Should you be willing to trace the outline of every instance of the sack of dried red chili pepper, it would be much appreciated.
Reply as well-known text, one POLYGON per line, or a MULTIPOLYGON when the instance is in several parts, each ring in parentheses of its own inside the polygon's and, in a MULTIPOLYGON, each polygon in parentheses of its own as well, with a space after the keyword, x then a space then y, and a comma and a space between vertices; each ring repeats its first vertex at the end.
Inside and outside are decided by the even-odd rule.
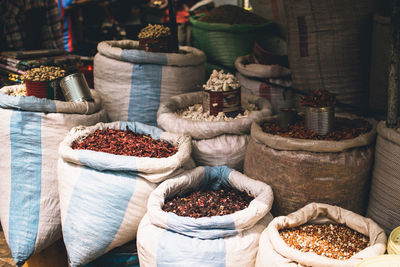
POLYGON ((0 184, 0 218, 4 232, 16 264, 20 266, 32 255, 41 251, 61 237, 61 229, 58 192, 56 179, 59 144, 72 127, 80 125, 93 125, 101 121, 106 122, 107 118, 105 111, 101 106, 101 99, 96 92, 92 91, 94 101, 86 103, 77 103, 37 98, 33 96, 13 96, 6 93, 11 90, 22 90, 25 85, 3 87, 0 91, 0 134, 1 150, 0 171, 1 175, 0 184))
POLYGON ((244 173, 250 177, 265 182, 273 187, 275 199, 272 211, 273 215, 286 215, 296 210, 310 202, 317 201, 340 206, 363 215, 366 209, 369 186, 369 181, 371 173, 376 132, 376 121, 369 118, 367 124, 345 119, 360 119, 353 116, 342 117, 341 123, 335 123, 336 127, 342 126, 338 131, 326 136, 320 136, 304 128, 300 121, 285 129, 280 129, 277 125, 276 118, 269 118, 258 123, 253 123, 251 131, 251 138, 246 153, 244 168, 244 173), (354 129, 353 126, 360 124, 360 128, 354 129), (339 137, 344 139, 336 142, 339 137), (265 132, 266 128, 270 133, 265 132))
POLYGON ((142 217, 146 211, 147 198, 158 183, 175 176, 183 171, 184 167, 193 168, 193 163, 190 157, 191 149, 191 137, 165 132, 158 128, 135 122, 114 122, 105 124, 101 123, 91 127, 77 127, 72 129, 69 134, 60 145, 59 153, 60 157, 58 168, 59 195, 61 204, 61 219, 63 235, 71 266, 80 266, 89 262, 102 255, 113 248, 135 239, 137 228, 142 217))
POLYGON ((343 208, 320 203, 312 203, 286 216, 275 217, 263 232, 260 238, 256 264, 256 267, 273 266, 304 266, 317 267, 340 266, 352 267, 369 257, 385 254, 387 239, 385 233, 381 227, 370 219, 359 215, 343 208), (318 227, 318 225, 327 225, 324 227, 318 227), (280 232, 285 229, 290 232, 280 232), (305 229, 304 225, 309 225, 305 229))
POLYGON ((214 166, 225 165, 240 171, 243 167, 243 161, 249 137, 250 128, 253 121, 259 120, 267 116, 271 115, 271 106, 269 102, 263 98, 247 94, 242 94, 242 108, 246 102, 253 106, 257 106, 257 110, 252 111, 247 114, 240 115, 241 117, 224 120, 224 117, 210 117, 196 109, 188 110, 192 114, 191 118, 185 118, 181 111, 198 104, 202 103, 202 92, 196 92, 175 96, 160 105, 157 116, 158 125, 162 128, 170 132, 191 135, 193 150, 192 156, 198 166, 214 166))
MULTIPOLYGON (((241 173, 226 167, 198 167, 160 184, 150 195, 147 207, 147 212, 139 226, 137 240, 138 256, 142 266, 254 266, 258 245, 259 236, 272 218, 269 212, 273 201, 273 194, 271 188, 266 184, 249 178, 241 173), (169 199, 176 196, 183 196, 194 191, 220 190, 222 188, 234 188, 252 195, 254 199, 249 203, 248 207, 228 215, 195 218, 184 216, 179 216, 173 212, 164 212, 163 207, 165 202, 169 199)), ((187 209, 189 215, 192 211, 189 204, 202 206, 206 209, 217 209, 215 213, 227 208, 233 208, 229 205, 230 199, 221 197, 218 204, 214 200, 199 198, 198 201, 206 201, 202 203, 190 203, 177 207, 181 210, 187 209)))

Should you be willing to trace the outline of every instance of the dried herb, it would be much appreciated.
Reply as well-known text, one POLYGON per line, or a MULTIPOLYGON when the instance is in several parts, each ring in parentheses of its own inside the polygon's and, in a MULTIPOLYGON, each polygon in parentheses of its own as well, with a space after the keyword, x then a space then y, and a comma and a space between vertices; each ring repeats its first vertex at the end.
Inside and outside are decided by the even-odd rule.
POLYGON ((112 129, 98 130, 92 133, 82 140, 76 141, 72 144, 72 149, 84 149, 109 153, 119 155, 142 157, 159 158, 163 158, 171 156, 177 152, 177 148, 164 141, 154 139, 149 135, 141 134, 131 131, 127 126, 126 130, 118 130, 112 129))
POLYGON ((211 23, 239 24, 247 24, 254 25, 263 24, 268 22, 267 20, 255 14, 237 6, 231 5, 221 5, 207 13, 203 16, 198 19, 201 21, 211 23))
POLYGON ((180 216, 187 216, 195 218, 206 217, 231 214, 237 211, 247 208, 249 204, 254 198, 245 192, 242 192, 234 188, 224 188, 216 191, 198 191, 187 194, 183 196, 177 196, 166 200, 162 208, 165 212, 172 212, 180 216))

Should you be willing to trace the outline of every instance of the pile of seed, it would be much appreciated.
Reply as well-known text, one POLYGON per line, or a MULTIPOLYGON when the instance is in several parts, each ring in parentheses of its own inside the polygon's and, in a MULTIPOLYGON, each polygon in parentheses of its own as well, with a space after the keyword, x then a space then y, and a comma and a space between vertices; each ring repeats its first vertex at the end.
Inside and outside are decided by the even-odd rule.
POLYGON ((239 24, 245 24, 256 25, 263 24, 268 22, 267 20, 255 14, 237 6, 231 5, 221 5, 207 13, 203 16, 198 19, 201 21, 211 23, 239 24))
POLYGON ((319 90, 314 90, 311 94, 305 97, 301 100, 301 104, 302 106, 318 108, 332 106, 336 103, 336 99, 334 95, 325 90, 323 90, 317 89, 319 90))
POLYGON ((234 188, 225 188, 215 191, 197 191, 181 197, 177 196, 166 200, 162 208, 166 212, 172 212, 180 216, 187 216, 195 218, 206 217, 231 214, 237 211, 247 208, 249 204, 254 198, 245 192, 242 192, 234 188))
POLYGON ((184 109, 179 109, 174 113, 181 117, 185 119, 188 119, 196 121, 203 121, 224 122, 231 121, 236 119, 248 117, 251 111, 257 110, 258 109, 256 105, 254 104, 249 104, 243 106, 244 110, 241 114, 240 112, 236 117, 229 117, 223 112, 219 112, 216 116, 210 115, 209 111, 204 113, 202 104, 197 104, 190 106, 189 106, 184 109))
POLYGON ((277 119, 266 121, 262 126, 263 131, 270 134, 277 135, 284 137, 293 138, 316 140, 338 141, 356 138, 357 137, 363 134, 370 132, 373 126, 366 120, 362 119, 350 119, 339 117, 335 117, 334 126, 334 130, 325 135, 320 135, 305 127, 305 122, 303 116, 298 116, 296 123, 286 128, 280 128, 279 124, 277 119))
POLYGON ((27 95, 26 88, 25 86, 21 86, 16 89, 10 89, 4 92, 6 94, 12 96, 25 96, 27 95))
POLYGON ((213 91, 218 92, 236 90, 240 87, 240 83, 238 80, 234 75, 230 73, 224 73, 223 69, 218 72, 218 71, 214 69, 208 81, 203 85, 203 89, 209 91, 213 91))
POLYGON ((27 71, 24 76, 24 80, 35 81, 40 82, 49 81, 64 77, 66 73, 67 72, 59 67, 51 66, 41 66, 38 68, 33 68, 27 71))
POLYGON ((140 157, 161 158, 172 156, 177 152, 177 148, 164 141, 154 139, 149 135, 141 134, 131 131, 127 126, 127 130, 113 130, 115 129, 97 130, 89 135, 82 140, 76 141, 72 144, 72 149, 89 150, 97 151, 119 155, 140 157))
POLYGON ((171 32, 169 27, 166 27, 162 25, 156 24, 154 25, 150 24, 144 28, 139 32, 138 37, 138 38, 143 39, 148 38, 152 38, 156 39, 162 37, 168 36, 171 35, 171 32))
POLYGON ((344 225, 338 224, 323 224, 319 225, 315 224, 307 224, 292 228, 283 229, 279 231, 280 235, 288 246, 299 250, 303 252, 313 252, 319 255, 340 260, 346 260, 367 247, 369 243, 369 239, 368 237, 357 232, 344 225))

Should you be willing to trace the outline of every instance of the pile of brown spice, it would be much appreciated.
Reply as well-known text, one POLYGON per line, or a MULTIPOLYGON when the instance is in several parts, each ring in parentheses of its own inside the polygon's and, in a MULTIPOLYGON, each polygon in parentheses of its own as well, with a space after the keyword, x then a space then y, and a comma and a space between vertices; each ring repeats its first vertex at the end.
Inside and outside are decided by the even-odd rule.
POLYGON ((149 135, 141 134, 131 131, 127 126, 126 130, 116 130, 114 129, 98 130, 92 133, 82 140, 76 141, 72 144, 72 148, 82 150, 84 149, 109 153, 119 155, 142 157, 159 158, 165 158, 173 155, 178 151, 177 148, 164 141, 154 139, 149 135))
POLYGON ((310 95, 304 97, 301 101, 301 105, 304 106, 309 107, 320 108, 332 106, 336 104, 336 99, 334 95, 325 90, 321 90, 320 89, 312 91, 310 95))
POLYGON ((367 247, 369 243, 369 238, 366 236, 357 232, 342 224, 307 224, 293 228, 281 229, 279 232, 281 236, 288 246, 299 250, 302 252, 313 252, 319 255, 340 260, 346 260, 367 247))
POLYGON ((200 21, 211 23, 239 24, 245 24, 256 25, 263 24, 268 22, 267 20, 255 14, 237 6, 231 5, 221 5, 207 13, 198 19, 200 21))
POLYGON ((225 188, 215 191, 196 191, 183 196, 177 196, 166 200, 162 208, 166 212, 172 212, 180 216, 187 216, 195 218, 206 217, 231 214, 237 211, 247 208, 249 204, 254 198, 245 192, 242 192, 234 188, 225 188))
POLYGON ((334 130, 325 135, 320 135, 313 131, 309 129, 305 128, 305 121, 303 116, 297 116, 296 123, 285 128, 280 128, 279 124, 277 119, 270 120, 265 122, 262 126, 263 131, 270 134, 277 135, 284 137, 293 138, 316 140, 338 141, 356 138, 357 137, 363 134, 370 132, 373 126, 366 120, 362 119, 349 119, 341 117, 335 117, 334 126, 334 130))

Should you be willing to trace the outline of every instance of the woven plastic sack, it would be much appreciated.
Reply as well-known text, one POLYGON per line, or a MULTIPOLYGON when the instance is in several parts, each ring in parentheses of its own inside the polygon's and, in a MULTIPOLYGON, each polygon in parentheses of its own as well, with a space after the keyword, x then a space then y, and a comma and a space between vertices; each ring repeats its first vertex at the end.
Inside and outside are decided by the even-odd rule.
POLYGON ((102 121, 107 121, 106 113, 101 107, 101 101, 99 95, 92 90, 93 102, 65 102, 38 98, 31 96, 12 96, 5 94, 24 86, 17 86, 3 87, 0 91, 0 138, 1 146, 0 153, 2 157, 0 161, 0 217, 4 234, 16 264, 21 265, 32 255, 37 253, 49 246, 61 236, 61 226, 56 173, 57 175, 58 146, 70 129, 75 126, 82 125, 92 125, 102 121))
POLYGON ((162 183, 150 196, 148 203, 148 211, 139 226, 137 244, 140 264, 144 266, 254 266, 258 245, 259 236, 268 224, 272 217, 269 213, 273 200, 273 194, 271 188, 262 182, 253 180, 238 172, 224 166, 222 167, 199 167, 162 183), (247 208, 229 215, 195 218, 179 216, 171 212, 163 212, 162 207, 166 198, 197 190, 218 190, 222 186, 233 187, 251 194, 255 196, 247 208))
POLYGON ((197 20, 198 16, 194 17, 190 17, 189 20, 192 26, 192 35, 194 46, 204 51, 207 56, 207 58, 217 64, 230 68, 234 68, 234 63, 237 57, 249 54, 253 51, 255 40, 257 36, 264 33, 272 24, 268 23, 258 25, 236 24, 231 25, 222 23, 210 23, 197 20))
POLYGON ((395 228, 400 225, 400 133, 398 130, 387 128, 384 121, 381 121, 378 125, 377 129, 378 133, 375 157, 369 203, 367 214, 379 224, 386 232, 388 235, 395 228))
POLYGON ((335 94, 340 102, 353 106, 352 111, 362 111, 368 104, 369 72, 369 61, 371 53, 369 44, 371 43, 373 0, 365 0, 354 1, 340 0, 332 1, 324 0, 283 0, 287 17, 287 27, 288 31, 287 48, 289 62, 292 73, 293 84, 294 88, 307 92, 318 89, 324 89, 335 94))
POLYGON ((205 68, 204 64, 206 57, 202 51, 192 47, 180 47, 180 53, 156 53, 139 50, 139 41, 124 40, 120 41, 108 41, 100 42, 98 46, 98 52, 95 57, 94 62, 94 78, 95 88, 100 94, 104 101, 104 106, 112 122, 113 121, 136 121, 156 126, 156 115, 160 102, 164 101, 170 97, 180 94, 197 90, 201 87, 205 80, 205 68))
MULTIPOLYGON (((265 133, 260 126, 264 122, 253 123, 251 131, 251 138, 248 145, 244 164, 244 173, 248 176, 271 185, 274 191, 275 200, 272 212, 274 216, 286 215, 298 209, 311 202, 323 202, 328 204, 337 205, 360 214, 366 212, 369 183, 373 158, 374 144, 376 133, 376 120, 369 120, 373 127, 371 131, 355 138, 341 141, 329 141, 288 138, 265 133)), ((345 116, 351 118, 355 117, 345 116)))
POLYGON ((270 266, 273 267, 284 267, 288 266, 292 267, 299 266, 322 267, 330 267, 334 266, 349 267, 355 266, 363 260, 373 256, 385 254, 387 239, 385 233, 375 222, 369 219, 342 208, 325 204, 317 203, 312 203, 288 215, 274 218, 268 226, 263 232, 260 238, 259 249, 257 256, 256 267, 270 266), (316 254, 312 252, 304 252, 288 246, 279 234, 280 229, 295 227, 307 223, 323 224, 324 223, 343 224, 356 231, 369 237, 370 241, 368 247, 355 254, 349 260, 338 260, 316 254))
POLYGON ((251 63, 250 56, 243 56, 236 59, 235 66, 238 71, 236 75, 240 82, 242 88, 247 92, 267 99, 271 104, 273 113, 277 114, 281 108, 291 108, 294 104, 293 93, 289 88, 291 85, 291 80, 287 79, 290 74, 290 70, 279 65, 266 65, 251 63))
POLYGON ((161 104, 157 115, 158 125, 167 131, 182 134, 187 134, 191 136, 193 149, 192 156, 197 165, 215 166, 222 165, 226 165, 237 170, 241 170, 243 166, 244 157, 249 137, 248 136, 252 122, 263 118, 271 113, 271 105, 267 100, 253 95, 242 95, 242 103, 245 101, 256 104, 260 110, 251 112, 248 117, 237 119, 231 121, 225 122, 195 121, 182 118, 175 114, 176 110, 188 107, 195 104, 202 103, 202 92, 196 92, 176 96, 161 104))
POLYGON ((132 240, 136 237, 137 228, 142 217, 146 211, 146 203, 148 197, 157 184, 178 174, 191 162, 190 154, 191 150, 190 137, 181 135, 164 132, 158 128, 135 122, 114 122, 105 124, 101 123, 91 127, 77 127, 72 129, 70 133, 60 145, 60 158, 58 168, 59 193, 63 235, 71 266, 80 266, 91 261, 112 249, 132 240), (109 129, 118 129, 125 130, 127 127, 134 132, 150 134, 152 138, 166 141, 178 148, 178 153, 166 158, 155 158, 126 156, 88 150, 74 150, 70 147, 74 141, 82 139, 96 130, 109 129))

